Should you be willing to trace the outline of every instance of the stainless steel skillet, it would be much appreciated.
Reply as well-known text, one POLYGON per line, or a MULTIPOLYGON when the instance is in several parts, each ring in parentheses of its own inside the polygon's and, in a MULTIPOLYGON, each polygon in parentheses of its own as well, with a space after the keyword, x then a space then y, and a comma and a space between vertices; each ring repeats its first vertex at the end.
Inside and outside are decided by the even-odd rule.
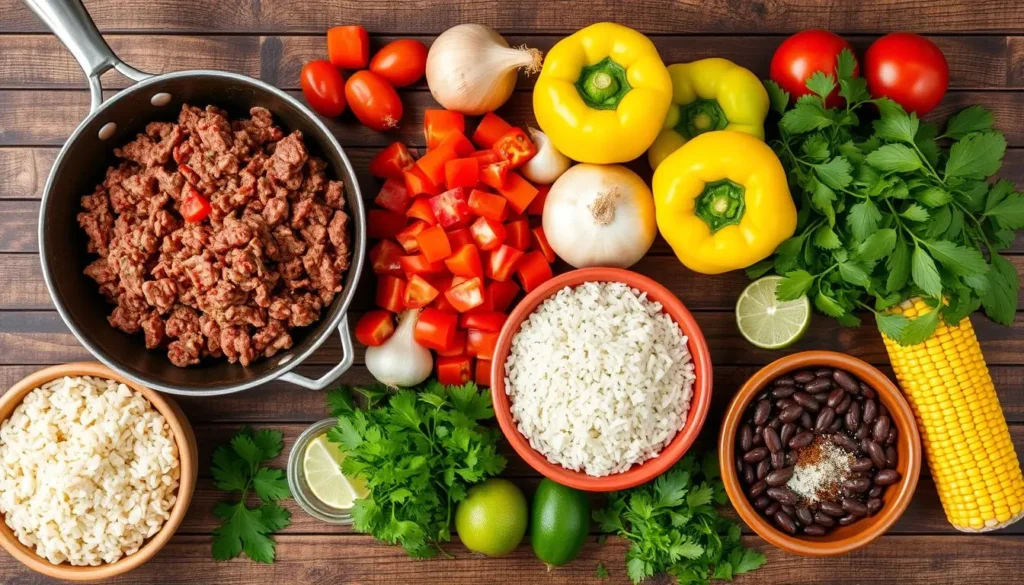
POLYGON ((61 149, 45 186, 39 220, 39 245, 44 278, 57 311, 78 340, 99 360, 138 383, 165 392, 187 395, 217 395, 245 390, 277 378, 315 391, 326 387, 353 365, 353 351, 346 315, 361 273, 366 242, 364 211, 356 175, 340 144, 313 112, 286 93, 259 80, 229 72, 197 70, 151 75, 124 64, 109 48, 79 0, 25 0, 28 5, 72 53, 88 77, 91 99, 90 112, 61 149), (164 352, 146 350, 141 337, 128 335, 111 327, 106 320, 111 308, 99 293, 96 284, 81 272, 92 259, 86 252, 86 236, 76 222, 81 196, 92 192, 114 160, 113 149, 133 139, 150 121, 174 121, 184 103, 201 107, 212 104, 227 111, 232 118, 247 116, 250 108, 260 106, 268 109, 285 132, 300 130, 311 153, 329 162, 329 175, 343 181, 352 232, 351 261, 342 292, 324 310, 319 321, 305 330, 293 331, 294 348, 244 367, 221 360, 208 360, 198 366, 178 369, 169 362, 164 352), (319 379, 309 379, 292 371, 337 331, 341 336, 342 360, 319 379), (113 68, 137 83, 104 101, 100 78, 113 68))

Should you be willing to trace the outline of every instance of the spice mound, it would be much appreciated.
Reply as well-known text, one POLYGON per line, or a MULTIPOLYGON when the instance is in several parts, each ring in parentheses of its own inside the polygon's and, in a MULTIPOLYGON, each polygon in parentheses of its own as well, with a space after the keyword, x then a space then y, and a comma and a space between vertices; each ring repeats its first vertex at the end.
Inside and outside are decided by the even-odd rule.
POLYGON ((621 283, 588 282, 576 287, 566 287, 547 299, 525 320, 514 337, 506 364, 506 391, 510 398, 512 417, 533 448, 555 464, 596 477, 619 473, 658 455, 684 426, 693 392, 694 368, 687 346, 687 338, 660 304, 647 299, 646 295, 621 283))
POLYGON ((833 500, 838 497, 842 483, 849 478, 854 460, 853 454, 838 445, 828 436, 820 435, 808 446, 798 452, 793 475, 786 485, 806 502, 813 503, 823 500, 833 500))
POLYGON ((53 564, 92 565, 112 563, 139 550, 145 540, 155 535, 169 518, 176 499, 180 472, 178 450, 166 420, 144 396, 115 381, 86 377, 67 377, 47 383, 29 393, 8 419, 0 425, 0 512, 19 541, 53 564))
POLYGON ((301 131, 285 135, 265 108, 253 108, 248 119, 228 120, 225 112, 211 106, 204 109, 184 105, 176 123, 152 122, 138 138, 113 152, 122 162, 108 169, 104 180, 92 194, 82 197, 78 222, 88 235, 88 251, 100 256, 83 271, 98 283, 100 291, 115 307, 107 320, 114 327, 132 335, 142 331, 147 349, 165 349, 171 362, 180 368, 199 363, 204 357, 224 358, 245 365, 293 346, 291 330, 314 324, 342 287, 342 278, 349 265, 349 232, 342 183, 327 179, 327 163, 308 154, 301 131))

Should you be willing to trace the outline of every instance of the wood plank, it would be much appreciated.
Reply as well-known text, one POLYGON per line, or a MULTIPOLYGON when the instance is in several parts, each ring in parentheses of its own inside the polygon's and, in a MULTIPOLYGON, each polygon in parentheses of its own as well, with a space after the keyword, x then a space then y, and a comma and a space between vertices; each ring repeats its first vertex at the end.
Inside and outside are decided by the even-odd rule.
MULTIPOLYGON (((0 100, 6 107, 0 110, 0 146, 57 146, 62 144, 87 114, 89 98, 87 92, 54 90, 2 90, 0 100)), ((398 130, 387 133, 377 133, 363 126, 349 115, 337 120, 324 120, 344 147, 366 146, 382 147, 395 140, 401 140, 412 146, 423 146, 424 140, 422 130, 423 110, 439 107, 427 91, 402 92, 405 115, 398 130)), ((1024 146, 1024 127, 1020 112, 1024 111, 1024 92, 1002 91, 953 91, 948 94, 941 105, 928 118, 940 120, 965 107, 977 104, 984 105, 994 113, 997 127, 1005 132, 1010 146, 1024 146)), ((509 121, 520 126, 534 123, 532 108, 532 93, 525 91, 516 91, 510 100, 497 112, 509 121)), ((301 96, 301 92, 289 91, 296 96, 301 96)))
MULTIPOLYGON (((650 33, 789 33, 808 28, 824 28, 843 33, 876 32, 882 23, 887 30, 913 30, 919 32, 998 32, 1018 30, 1024 25, 1024 8, 1015 0, 980 0, 968 3, 938 3, 925 0, 874 0, 830 5, 826 11, 818 0, 786 0, 738 4, 725 0, 650 0, 642 10, 623 10, 620 4, 611 0, 588 2, 583 9, 567 9, 565 4, 534 0, 510 3, 499 0, 475 0, 452 4, 443 0, 425 0, 403 4, 361 2, 357 0, 332 0, 313 4, 299 0, 277 0, 273 2, 251 2, 244 0, 190 3, 186 11, 177 2, 132 0, 94 0, 87 5, 99 28, 104 31, 274 33, 295 32, 319 34, 340 22, 361 24, 373 33, 408 34, 436 34, 458 23, 473 22, 485 23, 505 33, 525 32, 566 33, 598 21, 611 20, 650 33)), ((0 32, 42 32, 46 28, 17 0, 0 0, 0 32)))
MULTIPOLYGON (((255 77, 282 88, 299 89, 299 71, 305 63, 324 56, 325 44, 323 36, 208 36, 186 35, 152 36, 106 35, 106 40, 122 60, 144 71, 160 73, 186 69, 211 69, 231 71, 255 77)), ((1014 50, 1024 37, 974 36, 936 36, 931 38, 944 53, 949 63, 951 87, 955 89, 1002 89, 1024 86, 1024 76, 1010 76, 1019 67, 1024 67, 1024 52, 1014 50)), ((56 89, 87 88, 85 77, 68 51, 51 35, 0 36, 0 88, 56 89)), ((708 57, 724 57, 749 68, 761 77, 767 77, 771 55, 785 37, 775 35, 754 37, 712 36, 691 37, 659 36, 653 39, 665 63, 686 62, 708 57)), ((559 40, 556 36, 516 35, 507 39, 512 46, 526 45, 546 52, 559 40)), ((121 89, 132 83, 117 72, 109 71, 102 78, 105 89, 121 89)), ((848 37, 855 50, 862 53, 877 37, 859 35, 848 37)), ((372 38, 372 47, 379 47, 399 37, 385 35, 372 38)), ((519 76, 519 88, 533 87, 536 77, 519 76)), ((429 45, 434 37, 415 37, 429 45)))

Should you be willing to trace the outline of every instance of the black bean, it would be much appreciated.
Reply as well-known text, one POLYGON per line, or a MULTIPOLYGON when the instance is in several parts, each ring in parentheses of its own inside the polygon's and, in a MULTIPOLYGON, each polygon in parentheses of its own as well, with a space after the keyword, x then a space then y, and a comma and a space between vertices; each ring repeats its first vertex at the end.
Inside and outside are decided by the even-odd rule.
POLYGON ((857 521, 858 518, 859 517, 851 514, 840 518, 838 522, 842 526, 846 526, 851 524, 857 521))
POLYGON ((755 499, 759 497, 764 493, 768 486, 766 482, 762 480, 755 483, 749 488, 748 493, 751 498, 755 499))
POLYGON ((795 510, 794 506, 786 505, 782 505, 782 507, 781 507, 784 512, 792 517, 795 516, 795 510))
POLYGON ((778 433, 775 429, 769 427, 764 429, 763 433, 763 437, 765 445, 772 454, 782 449, 782 445, 780 437, 778 433))
POLYGON ((792 398, 795 402, 806 410, 813 412, 817 412, 820 410, 820 406, 813 396, 805 392, 795 392, 792 398))
POLYGON ((806 384, 814 380, 816 377, 814 373, 804 370, 806 371, 800 371, 793 375, 795 382, 802 384, 806 384))
POLYGON ((762 425, 766 423, 769 417, 771 410, 771 403, 767 400, 761 400, 756 404, 753 415, 753 421, 755 425, 762 425))
POLYGON ((788 444, 788 442, 796 433, 797 428, 795 424, 791 423, 785 423, 782 427, 780 431, 780 439, 783 444, 788 444))
POLYGON ((864 402, 863 408, 862 421, 865 425, 870 425, 874 423, 878 416, 878 404, 873 400, 868 400, 864 402))
POLYGON ((843 488, 852 493, 862 493, 868 491, 871 486, 871 480, 863 477, 856 478, 850 478, 843 482, 843 488))
POLYGON ((775 401, 775 407, 780 411, 781 411, 795 404, 790 398, 783 398, 775 401))
POLYGON ((829 393, 827 401, 828 406, 832 408, 836 408, 843 400, 847 395, 845 391, 841 388, 835 388, 829 393))
POLYGON ((844 397, 836 407, 836 412, 841 415, 845 414, 853 403, 852 397, 848 394, 844 396, 844 397))
POLYGON ((854 455, 857 451, 857 445, 853 440, 843 433, 834 433, 832 436, 832 442, 854 455))
POLYGON ((771 465, 773 469, 779 469, 783 468, 787 466, 786 457, 786 451, 779 451, 770 455, 770 459, 771 465))
POLYGON ((795 534, 797 530, 797 526, 791 516, 784 511, 780 510, 773 515, 775 522, 781 529, 789 534, 795 534))
POLYGON ((795 404, 788 407, 779 414, 779 419, 786 423, 794 422, 799 419, 804 412, 803 408, 795 404))
POLYGON ((875 486, 871 488, 867 494, 869 498, 877 498, 883 493, 884 487, 875 485, 875 486))
POLYGON ((804 386, 805 391, 812 394, 816 394, 826 392, 832 389, 833 385, 831 379, 819 377, 804 386))
POLYGON ((879 416, 888 416, 889 414, 887 407, 882 403, 880 401, 878 406, 879 416))
POLYGON ((890 421, 889 416, 878 416, 873 426, 872 433, 872 438, 877 442, 882 443, 887 436, 890 428, 890 421))
POLYGON ((785 466, 795 466, 796 463, 799 457, 799 453, 796 451, 787 451, 785 459, 785 466))
POLYGON ((770 420, 766 426, 775 430, 778 431, 781 427, 783 423, 778 417, 775 417, 770 420))
POLYGON ((867 515, 867 509, 865 504, 853 498, 844 498, 842 501, 842 509, 851 514, 861 516, 867 515))
POLYGON ((833 368, 827 367, 823 367, 815 370, 814 373, 817 377, 831 377, 833 372, 833 368))
POLYGON ((777 379, 772 384, 777 387, 791 387, 795 385, 795 382, 793 378, 789 376, 784 376, 777 379))
POLYGON ((829 427, 826 431, 829 434, 838 434, 842 427, 842 419, 837 417, 829 427))
POLYGON ((810 413, 805 410, 801 416, 799 421, 801 426, 805 429, 810 430, 813 425, 813 420, 810 413))
POLYGON ((823 536, 827 533, 827 529, 820 525, 816 524, 812 524, 803 528, 803 534, 810 536, 823 536))
POLYGON ((883 507, 883 503, 881 499, 876 497, 868 500, 866 505, 869 515, 873 515, 877 513, 883 507))
POLYGON ((804 431, 797 434, 788 442, 788 446, 792 449, 802 449, 811 444, 814 440, 814 436, 812 432, 808 431, 804 431))
POLYGON ((898 461, 898 453, 895 447, 890 445, 885 447, 886 467, 888 469, 895 469, 898 461))
POLYGON ((740 440, 739 443, 740 449, 744 452, 749 451, 753 446, 753 430, 750 425, 744 425, 741 427, 739 436, 740 440))
POLYGON ((743 474, 743 478, 744 482, 748 485, 752 484, 757 480, 756 475, 754 467, 750 464, 744 464, 743 474))
POLYGON ((819 414, 816 420, 814 430, 818 433, 824 433, 835 420, 835 410, 829 407, 825 407, 819 414))
POLYGON ((765 479, 768 474, 770 470, 770 461, 766 459, 759 462, 756 467, 755 470, 756 479, 759 480, 765 479))
POLYGON ((884 469, 886 465, 885 453, 881 446, 877 443, 873 441, 868 441, 867 445, 865 450, 870 457, 875 466, 879 469, 884 469))
POLYGON ((852 432, 856 432, 860 425, 861 407, 859 402, 852 402, 852 403, 846 413, 845 418, 846 428, 852 432))
POLYGON ((754 401, 755 402, 756 402, 768 399, 771 393, 767 390, 763 390, 755 396, 754 401))
POLYGON ((898 471, 891 469, 886 469, 876 473, 873 480, 876 485, 882 485, 884 486, 891 485, 897 482, 902 477, 898 471))
POLYGON ((763 447, 756 447, 746 452, 743 456, 744 461, 748 463, 756 463, 768 457, 769 452, 767 448, 763 447))
MULTIPOLYGON (((861 441, 868 437, 870 432, 870 428, 866 425, 860 427, 854 434, 854 438, 859 441, 861 441)), ((755 434, 755 440, 757 437, 755 434)))
POLYGON ((765 492, 769 497, 781 503, 782 504, 795 505, 799 502, 799 497, 797 494, 787 487, 771 487, 765 492))
POLYGON ((840 370, 834 370, 832 374, 833 380, 846 391, 852 393, 856 394, 858 389, 858 385, 856 380, 851 375, 844 371, 840 370))
POLYGON ((737 473, 742 473, 744 463, 742 457, 742 455, 737 455, 735 461, 735 465, 737 473))
POLYGON ((758 497, 754 502, 755 508, 759 510, 763 510, 771 504, 773 500, 766 494, 765 494, 758 497))
POLYGON ((859 386, 861 393, 865 398, 869 399, 873 399, 877 397, 877 392, 865 383, 861 382, 859 386))
POLYGON ((794 467, 786 467, 779 469, 777 469, 767 474, 765 480, 767 484, 774 487, 786 484, 793 476, 795 469, 794 467))
POLYGON ((895 426, 891 426, 884 440, 884 444, 888 446, 888 445, 892 445, 895 443, 898 436, 898 432, 895 426))
MULTIPOLYGON (((813 522, 821 525, 827 527, 832 527, 835 523, 834 518, 820 511, 813 514, 813 522)), ((839 509, 839 515, 843 514, 842 513, 841 506, 839 509)))
POLYGON ((781 504, 776 501, 769 505, 764 511, 765 516, 771 517, 772 516, 781 509, 781 504))
POLYGON ((842 506, 837 502, 827 500, 819 503, 819 508, 822 513, 832 517, 838 517, 843 515, 844 513, 842 506))
POLYGON ((771 390, 771 396, 777 399, 782 399, 790 397, 796 390, 795 386, 791 385, 786 386, 777 386, 771 390))
POLYGON ((797 519, 802 525, 807 526, 814 523, 814 515, 807 506, 800 506, 795 509, 795 514, 797 519))
POLYGON ((869 458, 857 458, 850 467, 851 471, 858 472, 869 471, 873 466, 873 461, 869 458))

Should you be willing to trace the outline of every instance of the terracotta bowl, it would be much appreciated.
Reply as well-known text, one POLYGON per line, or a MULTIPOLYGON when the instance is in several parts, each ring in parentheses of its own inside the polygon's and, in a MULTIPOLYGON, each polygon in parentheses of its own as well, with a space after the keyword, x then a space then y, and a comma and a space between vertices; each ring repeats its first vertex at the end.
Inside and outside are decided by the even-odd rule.
POLYGON ((820 557, 841 555, 865 546, 883 534, 897 521, 909 504, 917 485, 921 468, 922 450, 919 433, 913 413, 897 387, 880 371, 862 360, 843 354, 827 351, 807 351, 783 357, 763 368, 746 382, 729 405, 719 439, 719 454, 721 473, 729 499, 743 521, 761 537, 778 548, 797 555, 820 557), (780 530, 758 513, 743 491, 735 464, 736 452, 735 444, 742 417, 753 398, 775 379, 789 372, 816 366, 824 366, 842 369, 858 378, 876 391, 881 402, 889 412, 893 423, 898 430, 897 449, 900 481, 886 489, 883 497, 884 505, 878 513, 844 527, 839 527, 822 537, 792 536, 780 530))
POLYGON ((121 382, 144 396, 167 420, 178 448, 180 469, 180 475, 176 501, 167 520, 159 532, 145 542, 135 554, 123 557, 114 563, 95 566, 73 566, 67 563, 54 565, 18 540, 0 514, 0 545, 15 558, 34 571, 54 578, 71 581, 87 581, 107 579, 126 573, 142 565, 154 556, 168 541, 180 524, 190 504, 196 483, 197 473, 197 448, 194 433, 186 417, 170 398, 131 381, 97 362, 83 362, 53 366, 35 373, 19 381, 0 398, 0 421, 6 420, 29 392, 50 381, 67 376, 89 376, 121 382))
POLYGON ((519 456, 538 472, 561 484, 582 490, 600 492, 622 490, 650 481, 668 469, 684 455, 696 438, 705 420, 710 402, 712 387, 712 368, 709 350, 701 330, 689 311, 669 290, 649 278, 630 271, 614 268, 586 268, 565 273, 546 282, 526 296, 511 313, 500 334, 492 363, 492 397, 498 422, 505 436, 519 456), (691 402, 683 428, 659 455, 618 474, 596 477, 568 469, 548 461, 546 457, 533 449, 526 438, 520 433, 512 417, 510 400, 505 388, 505 363, 510 352, 512 339, 518 331, 522 322, 546 299, 567 286, 576 286, 587 282, 621 282, 648 294, 648 298, 660 303, 688 338, 688 348, 693 360, 695 378, 691 402))

